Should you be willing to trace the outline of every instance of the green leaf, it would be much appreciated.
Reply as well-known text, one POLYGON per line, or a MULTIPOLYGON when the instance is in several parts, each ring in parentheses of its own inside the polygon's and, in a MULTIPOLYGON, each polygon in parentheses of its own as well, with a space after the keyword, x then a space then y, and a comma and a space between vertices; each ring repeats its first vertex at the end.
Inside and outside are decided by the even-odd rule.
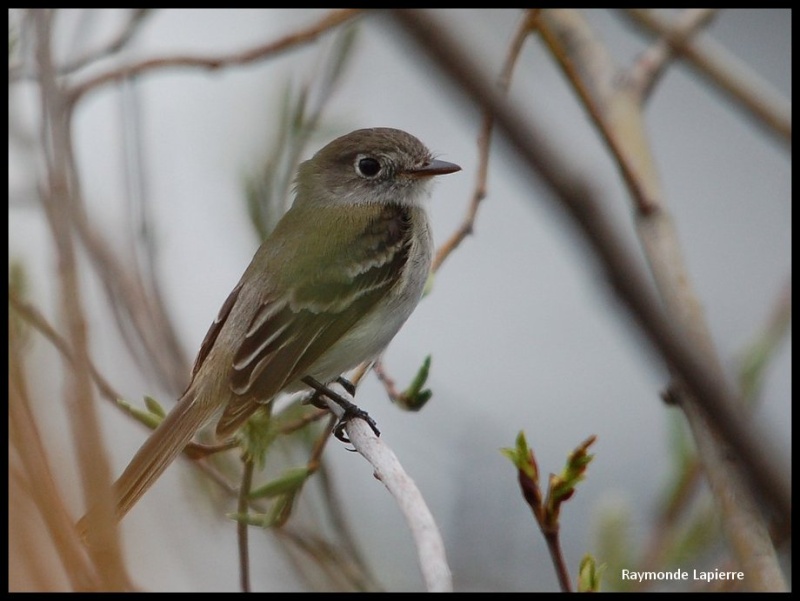
POLYGON ((307 466, 296 468, 291 468, 285 471, 281 476, 262 486, 250 492, 247 499, 266 498, 271 498, 282 494, 293 493, 300 489, 308 477, 313 472, 307 466))
POLYGON ((117 399, 116 401, 119 406, 138 421, 151 429, 155 429, 160 424, 163 419, 164 418, 150 411, 145 411, 136 407, 133 405, 122 399, 117 399))
POLYGON ((409 387, 401 394, 397 402, 403 409, 411 411, 419 411, 428 401, 432 396, 432 391, 428 389, 423 389, 429 375, 432 356, 427 355, 409 387))
POLYGON ((288 494, 280 496, 274 502, 270 512, 268 515, 269 524, 273 527, 279 527, 285 524, 291 514, 296 493, 288 493, 288 494))
POLYGON ((602 575, 605 570, 605 564, 597 567, 594 558, 589 554, 585 554, 580 563, 578 579, 578 592, 599 592, 600 588, 602 575))
POLYGON ((520 431, 516 439, 516 444, 515 448, 507 448, 501 449, 501 453, 510 459, 517 469, 530 479, 534 481, 538 481, 538 467, 532 452, 529 448, 523 431, 520 431))
POLYGON ((162 406, 152 397, 148 395, 145 395, 144 398, 145 405, 149 412, 154 415, 163 419, 166 415, 166 413, 162 406))
POLYGON ((271 415, 272 403, 262 407, 251 416, 237 434, 239 440, 245 456, 254 462, 259 469, 263 467, 268 450, 277 437, 278 431, 273 425, 273 420, 271 415))
POLYGON ((549 527, 557 527, 561 504, 569 499, 574 495, 577 484, 584 479, 586 468, 594 456, 587 453, 588 449, 596 440, 596 436, 591 436, 569 454, 564 470, 558 475, 550 474, 548 493, 545 503, 545 521, 549 527))

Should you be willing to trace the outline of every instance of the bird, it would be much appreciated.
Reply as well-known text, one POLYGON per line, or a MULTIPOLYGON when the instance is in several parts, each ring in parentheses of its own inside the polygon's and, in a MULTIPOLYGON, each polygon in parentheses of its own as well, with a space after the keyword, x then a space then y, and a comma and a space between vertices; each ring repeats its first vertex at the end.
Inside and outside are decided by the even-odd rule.
POLYGON ((199 348, 188 387, 172 409, 136 453, 113 486, 116 519, 121 521, 201 429, 212 424, 219 439, 235 433, 252 414, 282 393, 292 393, 308 388, 309 381, 327 385, 354 367, 377 357, 394 337, 420 301, 431 265, 433 242, 425 204, 433 177, 460 171, 459 165, 435 158, 419 139, 400 129, 382 127, 355 130, 330 142, 297 168, 292 205, 260 247, 221 308, 199 348))

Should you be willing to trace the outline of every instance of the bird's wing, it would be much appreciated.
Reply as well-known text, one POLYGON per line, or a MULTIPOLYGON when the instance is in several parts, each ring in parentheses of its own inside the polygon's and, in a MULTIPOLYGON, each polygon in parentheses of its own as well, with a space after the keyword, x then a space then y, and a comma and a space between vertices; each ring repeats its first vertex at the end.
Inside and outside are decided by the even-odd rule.
POLYGON ((314 276, 306 275, 279 297, 267 296, 258 307, 234 356, 229 385, 234 394, 217 423, 217 433, 222 436, 234 431, 263 403, 268 401, 290 383, 305 376, 316 360, 340 339, 385 296, 401 275, 408 257, 411 240, 411 216, 407 209, 400 207, 386 207, 369 220, 358 234, 358 252, 332 253, 328 256, 304 257, 314 276))

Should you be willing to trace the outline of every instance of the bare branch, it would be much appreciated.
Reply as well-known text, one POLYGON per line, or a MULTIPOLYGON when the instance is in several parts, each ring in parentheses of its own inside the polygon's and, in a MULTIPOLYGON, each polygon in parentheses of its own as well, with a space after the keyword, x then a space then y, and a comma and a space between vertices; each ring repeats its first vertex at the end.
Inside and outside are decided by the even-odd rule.
POLYGON ((640 99, 644 99, 648 97, 655 84, 665 72, 671 61, 679 52, 678 48, 685 46, 691 40, 692 36, 710 23, 717 14, 717 9, 685 9, 674 21, 672 28, 673 35, 671 39, 663 35, 657 40, 644 52, 640 56, 635 64, 630 70, 628 78, 628 85, 634 88, 640 99))
MULTIPOLYGON (((9 456, 9 484, 18 494, 9 494, 9 515, 14 515, 14 520, 9 520, 9 556, 14 557, 18 548, 28 546, 28 560, 36 558, 32 551, 40 541, 30 534, 27 517, 31 513, 36 512, 36 518, 46 525, 52 547, 58 555, 66 577, 75 591, 94 591, 102 589, 102 578, 87 557, 55 480, 46 449, 42 444, 45 439, 38 430, 26 383, 23 352, 18 341, 10 332, 9 341, 8 416, 9 456), (15 526, 22 531, 21 535, 14 532, 15 526)), ((12 573, 13 569, 9 567, 9 590, 14 590, 18 585, 12 573)), ((41 570, 35 570, 36 577, 46 580, 50 577, 41 570)), ((40 585, 38 590, 44 590, 47 586, 40 585)))
POLYGON ((791 146, 791 104, 764 79, 725 50, 721 45, 706 37, 694 39, 684 44, 680 31, 675 31, 670 21, 653 10, 629 9, 628 13, 641 25, 651 32, 661 36, 693 67, 734 100, 743 109, 760 124, 791 146))
POLYGON ((657 210, 660 201, 658 189, 647 184, 658 181, 654 173, 640 111, 627 110, 627 104, 635 105, 636 99, 628 89, 615 86, 614 82, 620 80, 619 71, 605 47, 597 41, 585 20, 576 10, 544 10, 539 17, 539 29, 541 36, 561 66, 618 163, 625 182, 640 212, 644 214, 657 210))
POLYGON ((64 101, 64 91, 58 84, 51 53, 52 13, 47 10, 37 10, 32 13, 36 36, 36 56, 40 77, 41 110, 43 118, 41 134, 47 169, 47 188, 43 194, 43 203, 55 244, 59 267, 58 271, 60 302, 72 347, 74 369, 69 371, 67 395, 74 405, 69 420, 79 460, 79 470, 86 507, 96 504, 99 508, 90 541, 90 553, 99 570, 104 588, 111 590, 126 590, 130 587, 113 518, 113 504, 108 459, 100 450, 104 448, 91 384, 87 326, 82 306, 73 235, 69 214, 76 202, 77 174, 71 170, 71 143, 69 123, 70 114, 64 101))
MULTIPOLYGON (((375 432, 365 419, 356 418, 348 420, 344 427, 350 442, 358 453, 364 457, 374 468, 374 474, 386 487, 397 503, 406 520, 416 544, 419 563, 428 592, 452 592, 452 576, 447 562, 443 540, 431 513, 421 493, 412 479, 405 471, 395 454, 375 432)), ((344 411, 336 402, 324 397, 332 413, 340 417, 344 411)), ((351 395, 339 384, 335 384, 336 392, 346 397, 351 395)), ((359 369, 359 379, 366 373, 359 369)))
MULTIPOLYGON (((468 235, 472 234, 480 203, 486 196, 489 156, 493 124, 493 116, 491 112, 485 112, 480 133, 478 139, 478 165, 474 190, 464 218, 461 224, 451 236, 438 249, 432 263, 431 272, 436 273, 446 259, 460 244, 468 235)), ((512 73, 525 41, 535 24, 534 16, 538 9, 532 9, 525 13, 520 22, 509 47, 502 71, 497 83, 498 90, 505 95, 509 87, 512 73)))
MULTIPOLYGON (((240 586, 242 592, 251 592, 249 557, 248 532, 248 525, 243 519, 237 522, 237 536, 239 555, 240 577, 240 586)), ((248 496, 251 490, 254 465, 252 458, 245 458, 243 461, 244 467, 239 491, 237 512, 241 515, 247 514, 248 509, 248 496)))
POLYGON ((320 36, 359 15, 361 11, 357 9, 339 9, 331 11, 312 25, 282 37, 278 40, 241 51, 226 55, 198 56, 186 55, 148 59, 125 66, 119 67, 75 85, 71 90, 70 101, 74 103, 88 92, 93 91, 105 85, 124 79, 167 68, 195 68, 207 70, 215 70, 229 67, 246 65, 267 58, 271 58, 287 51, 315 41, 320 36))
POLYGON ((373 364, 372 369, 380 383, 383 385, 391 402, 396 402, 400 398, 402 393, 397 388, 394 379, 390 377, 385 368, 382 360, 378 360, 373 364))
POLYGON ((378 438, 367 423, 361 419, 353 419, 346 426, 347 436, 358 452, 373 466, 375 475, 386 487, 395 499, 410 528, 417 547, 418 559, 427 590, 431 592, 452 592, 452 578, 445 554, 445 547, 437 526, 417 486, 405 471, 394 453, 385 443, 382 438, 378 438))
MULTIPOLYGON (((48 339, 53 345, 65 358, 69 363, 73 363, 73 355, 66 340, 60 336, 35 307, 18 298, 16 294, 9 290, 9 303, 18 314, 28 323, 48 339)), ((104 397, 114 402, 121 397, 112 386, 99 372, 92 362, 88 359, 88 367, 98 389, 104 397)))

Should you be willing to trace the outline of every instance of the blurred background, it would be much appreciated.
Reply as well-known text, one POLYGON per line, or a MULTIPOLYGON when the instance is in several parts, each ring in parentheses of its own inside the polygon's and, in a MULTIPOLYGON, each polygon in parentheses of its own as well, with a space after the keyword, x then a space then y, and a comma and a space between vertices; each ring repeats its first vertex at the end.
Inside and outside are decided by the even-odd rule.
MULTIPOLYGON (((431 401, 417 414, 394 407, 374 375, 367 377, 357 395, 423 493, 442 531, 457 591, 547 591, 559 588, 544 542, 519 491, 515 470, 498 449, 511 446, 523 429, 544 474, 561 471, 567 454, 591 434, 598 435, 587 477, 562 512, 562 548, 573 577, 585 552, 606 563, 609 528, 632 563, 644 554, 674 472, 679 413, 659 399, 669 375, 619 305, 585 244, 503 143, 491 149, 486 195, 471 235, 444 263, 427 296, 383 356, 386 370, 404 388, 429 353, 431 401)), ((287 188, 286 179, 262 183, 269 157, 277 174, 285 163, 289 115, 306 98, 306 116, 319 112, 312 134, 296 151, 303 160, 336 136, 361 127, 385 126, 405 129, 464 171, 437 181, 429 206, 436 242, 445 241, 461 222, 475 186, 481 114, 384 14, 366 14, 305 44, 264 60, 210 71, 184 67, 160 69, 86 93, 77 104, 72 125, 76 166, 87 216, 125 266, 144 265, 158 287, 185 360, 191 361, 215 315, 260 243, 246 199, 287 188)), ((762 334, 791 287, 790 145, 767 131, 678 59, 652 92, 646 112, 650 142, 692 279, 731 383, 738 381, 746 352, 762 334)), ((223 515, 235 510, 235 499, 218 499, 187 461, 177 461, 122 523, 125 561, 133 581, 145 590, 184 591, 239 590, 236 526, 223 515)), ((9 273, 24 272, 26 297, 57 330, 63 330, 53 240, 38 198, 45 172, 38 146, 41 112, 32 56, 33 43, 25 13, 12 10, 10 20, 9 121, 9 273)), ((213 57, 243 51, 313 25, 327 13, 321 10, 154 10, 145 15, 125 48, 76 70, 74 84, 142 59, 179 55, 213 57)), ((560 69, 536 35, 528 37, 516 66, 508 93, 518 107, 536 117, 601 197, 638 256, 630 199, 615 164, 560 69)), ((324 454, 328 477, 364 562, 380 587, 392 591, 424 590, 411 537, 394 502, 363 459, 332 440, 324 454)), ((83 513, 62 360, 46 339, 31 333, 26 346, 26 371, 33 414, 59 493, 74 520, 83 513)), ((92 359, 100 372, 131 404, 150 394, 169 409, 177 396, 126 345, 102 279, 83 250, 77 256, 92 359)), ((788 9, 722 11, 700 37, 714 39, 786 99, 791 99, 791 13, 788 9)), ((341 587, 315 573, 314 560, 284 550, 291 536, 250 531, 253 590, 290 591, 341 587)), ((489 72, 498 75, 523 12, 515 10, 432 11, 489 72)), ((788 326, 764 370, 752 422, 789 464, 791 335, 788 326)), ((112 40, 132 16, 128 10, 74 11, 57 14, 52 35, 54 56, 65 65, 112 40)), ((628 68, 653 41, 622 11, 588 10, 582 13, 622 68, 628 68)), ((97 399, 105 446, 116 476, 146 438, 146 430, 110 403, 97 399)), ((286 528, 326 537, 320 494, 311 480, 286 528)), ((12 589, 67 588, 60 570, 34 571, 24 555, 9 566, 12 589)), ((686 559, 691 570, 725 565, 718 537, 686 559)), ((282 453, 288 465, 302 465, 307 457, 296 449, 282 453)), ((10 453, 10 497, 21 494, 10 453)), ((41 528, 31 525, 28 542, 9 541, 26 549, 41 528)))

